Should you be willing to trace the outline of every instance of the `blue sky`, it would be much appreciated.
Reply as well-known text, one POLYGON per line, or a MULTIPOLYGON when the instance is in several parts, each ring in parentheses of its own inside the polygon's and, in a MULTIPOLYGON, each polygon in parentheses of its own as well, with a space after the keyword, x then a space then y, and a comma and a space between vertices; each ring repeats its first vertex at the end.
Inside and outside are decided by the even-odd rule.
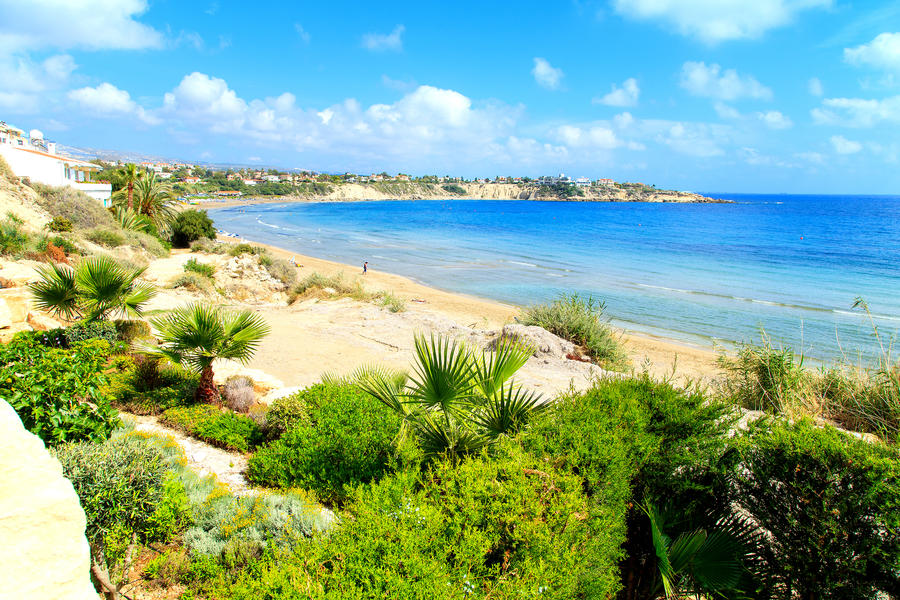
POLYGON ((612 178, 699 191, 818 193, 900 193, 900 2, 825 0, 583 0, 551 2, 255 2, 146 0, 0 0, 0 118, 69 145, 140 152, 184 159, 335 171, 455 174, 469 176, 565 174, 612 178))

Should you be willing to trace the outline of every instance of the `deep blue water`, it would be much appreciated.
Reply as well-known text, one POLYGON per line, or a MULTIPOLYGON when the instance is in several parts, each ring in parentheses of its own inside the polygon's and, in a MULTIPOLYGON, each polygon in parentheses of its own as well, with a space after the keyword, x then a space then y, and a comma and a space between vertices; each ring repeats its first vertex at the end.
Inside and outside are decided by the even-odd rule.
POLYGON ((883 338, 888 341, 900 327, 900 197, 761 195, 710 194, 734 200, 735 204, 567 203, 551 202, 462 200, 257 205, 209 211, 218 228, 301 253, 356 265, 368 260, 370 269, 401 274, 432 286, 522 305, 550 299, 566 291, 592 295, 606 303, 608 315, 628 329, 701 344, 759 340, 761 327, 774 340, 814 358, 831 360, 843 354, 855 358, 858 350, 871 357, 877 348, 872 328, 862 312, 850 309, 857 295, 867 300, 883 338))

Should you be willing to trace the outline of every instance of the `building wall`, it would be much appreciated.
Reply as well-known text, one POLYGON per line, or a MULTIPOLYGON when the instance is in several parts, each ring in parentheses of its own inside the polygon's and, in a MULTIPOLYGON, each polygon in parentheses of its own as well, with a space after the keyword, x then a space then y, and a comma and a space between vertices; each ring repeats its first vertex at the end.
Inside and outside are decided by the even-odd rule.
POLYGON ((88 175, 79 176, 78 172, 84 172, 75 165, 67 170, 64 158, 54 158, 21 150, 10 144, 0 144, 0 153, 18 177, 27 177, 34 181, 53 186, 69 186, 83 191, 96 200, 103 202, 104 206, 109 206, 112 191, 110 183, 91 183, 77 180, 88 175))

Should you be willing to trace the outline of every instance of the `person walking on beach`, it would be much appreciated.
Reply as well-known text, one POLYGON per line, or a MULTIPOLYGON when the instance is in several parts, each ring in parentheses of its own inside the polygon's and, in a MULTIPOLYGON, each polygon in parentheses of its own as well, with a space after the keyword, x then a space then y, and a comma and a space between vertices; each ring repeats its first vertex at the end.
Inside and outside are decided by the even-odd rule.
POLYGON ((367 274, 367 267, 368 263, 369 262, 365 261, 363 266, 363 270, 362 272, 364 275, 367 274))

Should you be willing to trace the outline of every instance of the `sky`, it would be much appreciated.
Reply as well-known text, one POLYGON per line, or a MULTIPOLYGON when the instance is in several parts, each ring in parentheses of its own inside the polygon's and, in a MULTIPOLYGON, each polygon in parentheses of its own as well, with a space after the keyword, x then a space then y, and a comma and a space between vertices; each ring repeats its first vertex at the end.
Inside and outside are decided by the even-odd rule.
POLYGON ((558 174, 631 181, 702 192, 900 194, 900 0, 608 0, 405 2, 233 2, 222 0, 0 0, 0 118, 25 130, 40 129, 46 137, 71 146, 144 153, 182 160, 360 173, 379 172, 483 177, 558 174))

